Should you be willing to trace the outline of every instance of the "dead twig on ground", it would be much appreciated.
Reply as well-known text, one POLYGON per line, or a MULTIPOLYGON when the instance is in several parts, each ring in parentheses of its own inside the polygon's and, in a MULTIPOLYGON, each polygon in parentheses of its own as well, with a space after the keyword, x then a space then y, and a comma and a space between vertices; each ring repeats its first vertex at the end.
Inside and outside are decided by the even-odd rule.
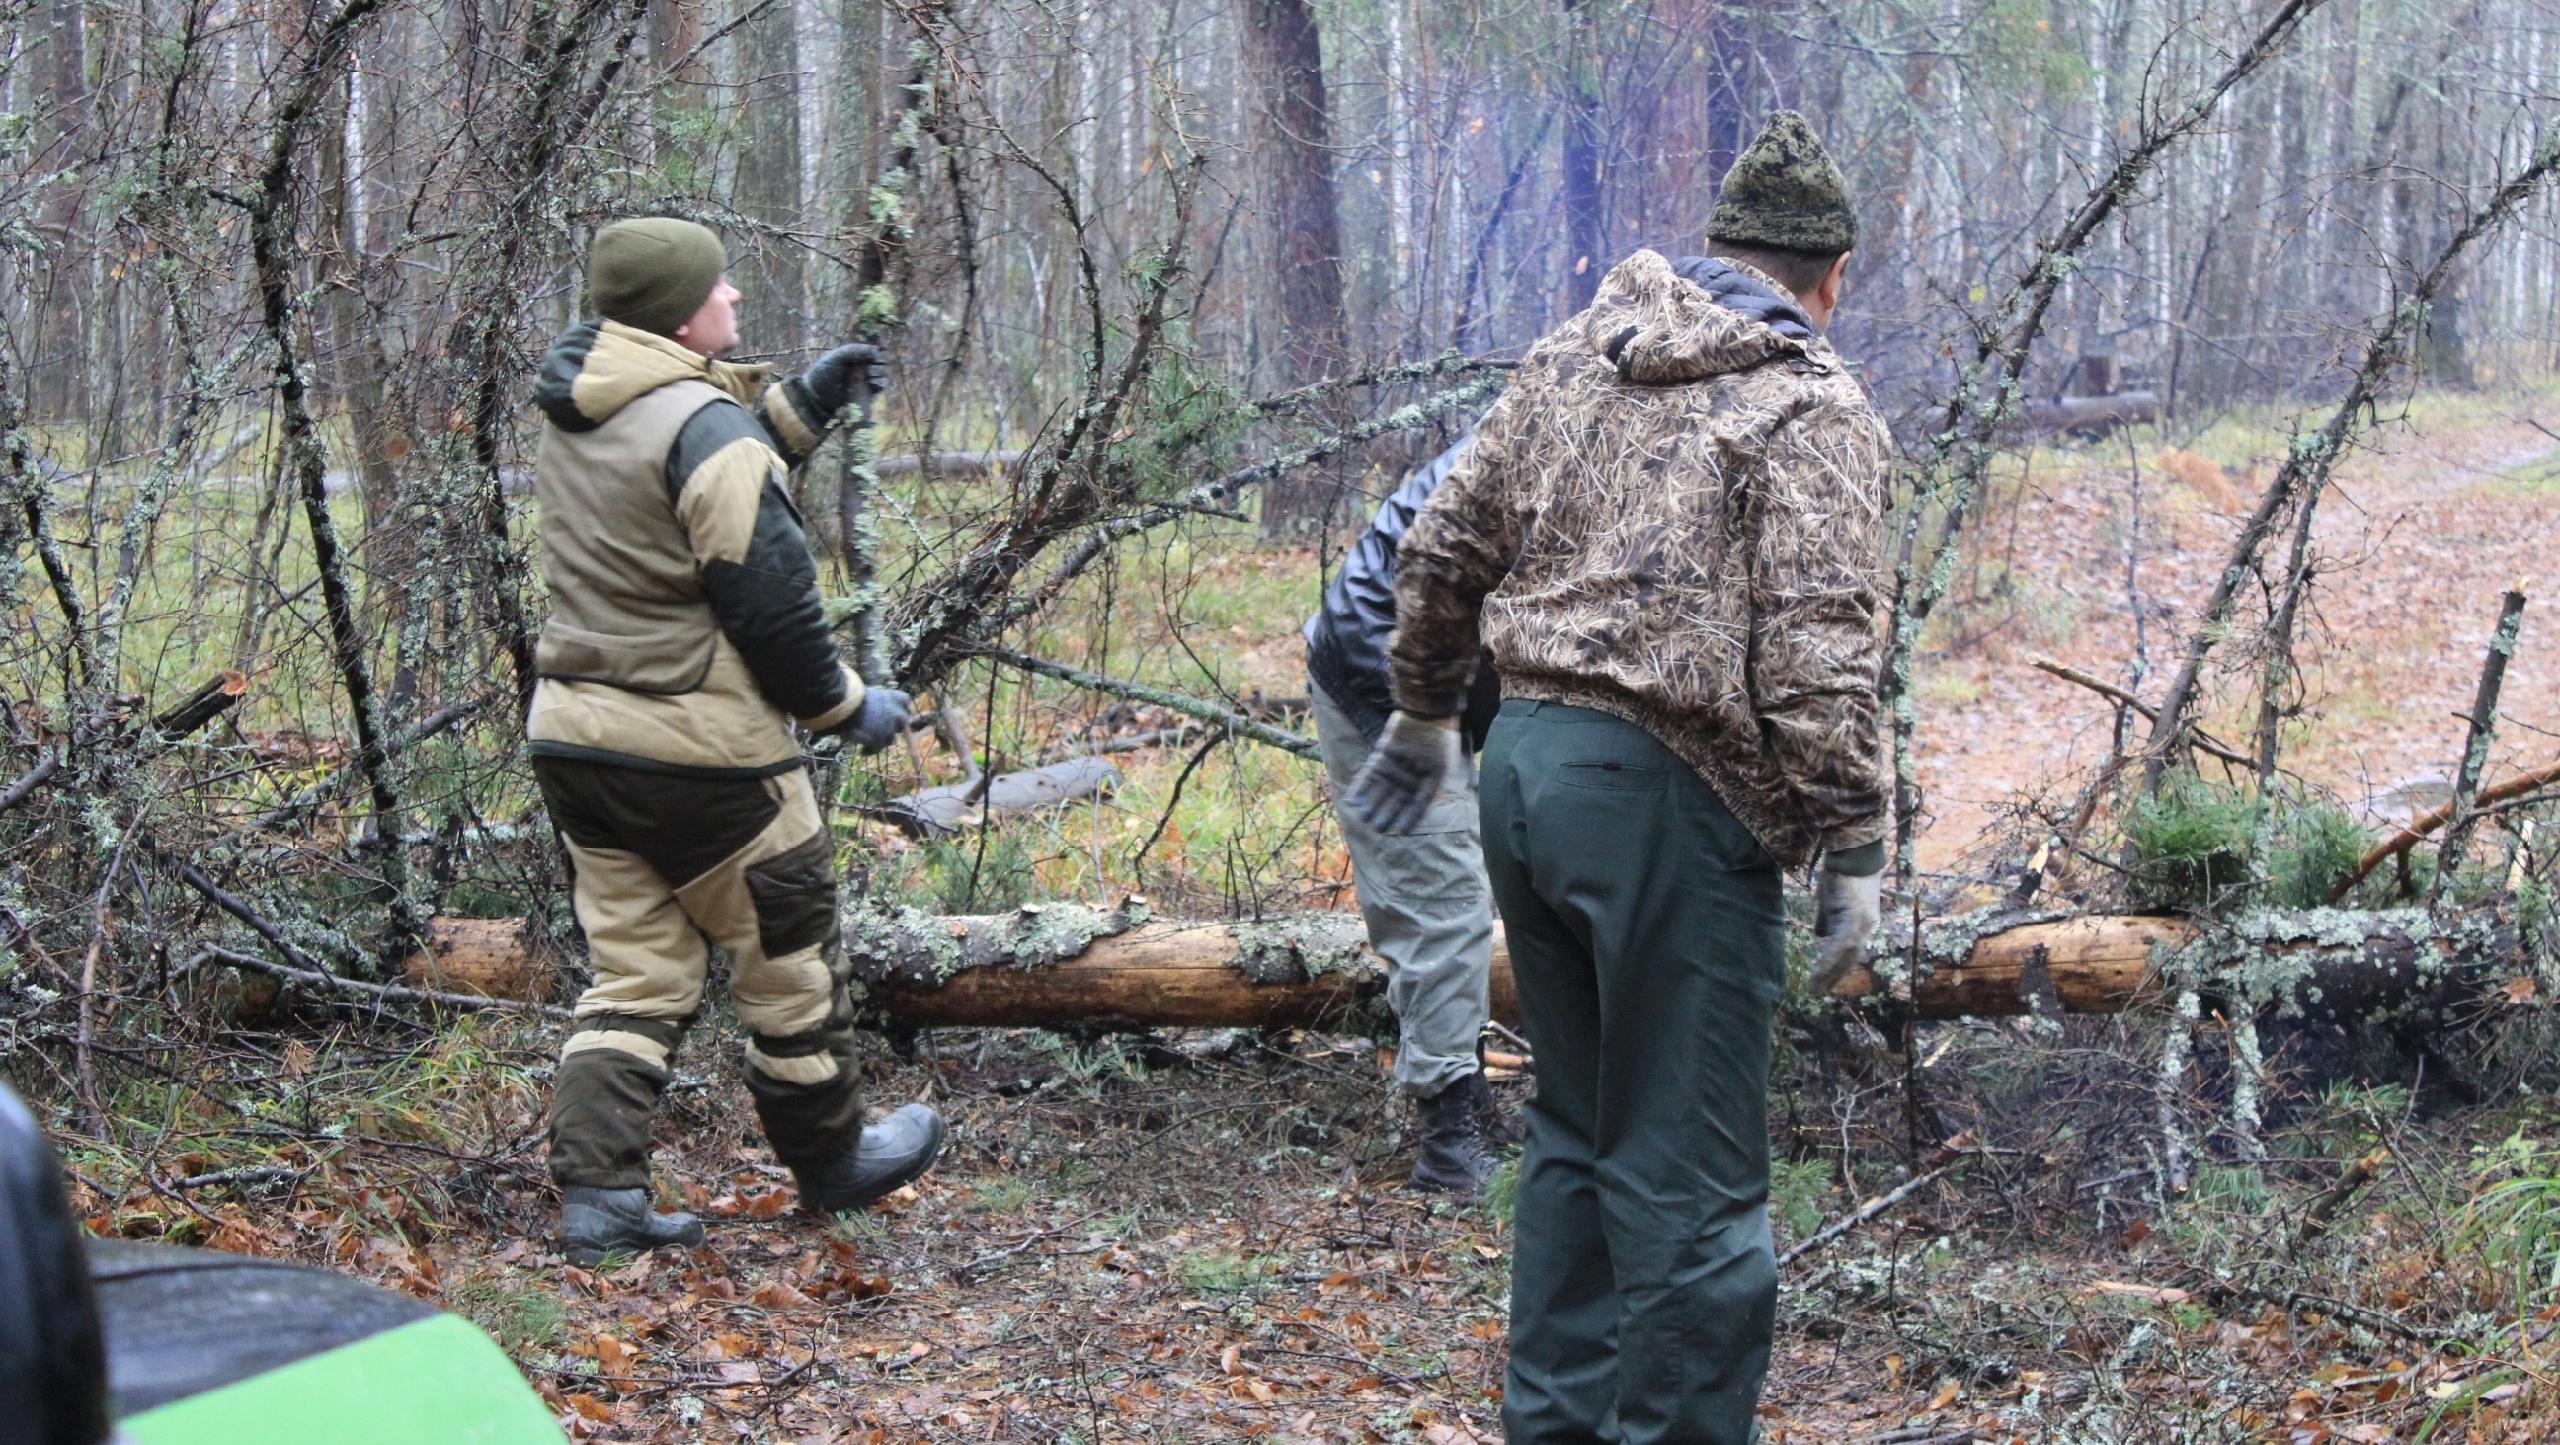
POLYGON ((1870 1201, 1852 1213, 1826 1226, 1780 1255, 1776 1263, 1782 1268, 1819 1249, 1888 1211, 1918 1192, 1944 1178, 1961 1165, 1971 1155, 1959 1152, 1950 1162, 1928 1170, 1870 1201))
POLYGON ((2388 1150, 2377 1149, 2350 1163, 2334 1184, 2311 1201, 2294 1233, 2294 1244, 2298 1247, 2311 1243, 2327 1230, 2337 1215, 2351 1199, 2382 1172, 2389 1160, 2388 1150))

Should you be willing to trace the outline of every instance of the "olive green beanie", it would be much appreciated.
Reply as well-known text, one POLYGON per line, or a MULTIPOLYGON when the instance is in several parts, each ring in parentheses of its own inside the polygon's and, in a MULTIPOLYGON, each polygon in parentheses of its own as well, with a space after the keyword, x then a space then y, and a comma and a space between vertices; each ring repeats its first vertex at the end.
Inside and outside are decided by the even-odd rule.
POLYGON ((694 222, 662 217, 620 221, 598 232, 591 250, 587 278, 593 310, 607 319, 667 337, 696 314, 718 284, 726 268, 725 249, 716 233, 694 222))
POLYGON ((1835 255, 1855 248, 1857 222, 1844 178, 1802 115, 1783 109, 1773 114, 1761 134, 1737 157, 1726 176, 1708 226, 1712 242, 1823 255, 1835 255))

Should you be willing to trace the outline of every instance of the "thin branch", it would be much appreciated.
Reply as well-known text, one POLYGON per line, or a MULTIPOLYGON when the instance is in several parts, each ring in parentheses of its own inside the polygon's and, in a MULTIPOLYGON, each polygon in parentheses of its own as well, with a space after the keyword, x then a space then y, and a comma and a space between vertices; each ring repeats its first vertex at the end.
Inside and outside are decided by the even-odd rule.
POLYGON ((1160 707, 1205 721, 1239 735, 1309 759, 1321 756, 1316 740, 1256 720, 1238 712, 1187 694, 1110 677, 1003 648, 978 648, 976 654, 1025 672, 1064 681, 1089 690, 1160 707))
MULTIPOLYGON (((2369 850, 2343 880, 2332 888, 2328 901, 2338 903, 2384 861, 2404 854, 2452 816, 2453 805, 2449 802, 2413 820, 2391 838, 2369 850)), ((2480 792, 2474 806, 2483 811, 2560 781, 2560 762, 2553 762, 2514 777, 2480 792)))
POLYGON ((2521 581, 2502 596, 2500 617, 2487 648, 2468 721, 2465 749, 2457 769, 2453 793, 2448 805, 2451 819, 2440 847, 2437 871, 2430 889, 2430 903, 2439 902, 2463 861, 2476 821, 2475 796, 2491 750, 2505 671, 2517 644, 2526 599, 2521 581))
MULTIPOLYGON (((2073 667, 2042 657, 2029 660, 2031 667, 2090 690, 2129 709, 2146 720, 2156 720, 2157 710, 2142 701, 2131 691, 2073 667)), ((2243 767, 2252 766, 2251 758, 2199 731, 2190 741, 2194 747, 2213 756, 2243 767)))
POLYGON ((316 968, 294 967, 217 946, 206 946, 199 955, 202 959, 330 990, 393 1001, 436 1005, 464 1010, 523 1013, 565 1023, 573 1017, 571 1010, 553 1005, 368 982, 345 978, 316 968))
POLYGON ((1229 508, 1249 488, 1357 447, 1393 431, 1415 429, 1435 421, 1446 412, 1492 398, 1507 383, 1507 373, 1480 378, 1420 400, 1345 431, 1268 460, 1237 469, 1178 498, 1099 525, 1061 561, 1030 597, 1008 612, 1011 621, 1037 611, 1121 539, 1193 515, 1229 508))
POLYGON ((1923 1173, 1875 1199, 1796 1244, 1778 1258, 1777 1264, 1783 1268, 1803 1256, 1819 1249, 1891 1209, 1921 1190, 1939 1181, 1962 1164, 1967 1156, 1960 1156, 1956 1160, 1923 1173))

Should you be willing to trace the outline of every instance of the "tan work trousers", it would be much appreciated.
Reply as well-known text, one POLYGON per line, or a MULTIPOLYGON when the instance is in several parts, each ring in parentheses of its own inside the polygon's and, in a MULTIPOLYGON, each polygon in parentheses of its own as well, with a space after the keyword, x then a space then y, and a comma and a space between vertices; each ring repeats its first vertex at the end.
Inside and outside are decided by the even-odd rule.
POLYGON ((564 1183, 616 1188, 645 1183, 650 1122, 683 1033, 701 1005, 715 945, 731 961, 731 999, 745 1034, 747 1083, 777 1157, 796 1168, 821 1163, 854 1147, 860 1126, 859 1085, 851 1043, 851 1011, 841 964, 832 840, 822 828, 808 771, 739 778, 659 773, 596 760, 537 755, 535 773, 577 871, 573 902, 593 959, 594 981, 578 1001, 555 1087, 552 1172, 564 1183))

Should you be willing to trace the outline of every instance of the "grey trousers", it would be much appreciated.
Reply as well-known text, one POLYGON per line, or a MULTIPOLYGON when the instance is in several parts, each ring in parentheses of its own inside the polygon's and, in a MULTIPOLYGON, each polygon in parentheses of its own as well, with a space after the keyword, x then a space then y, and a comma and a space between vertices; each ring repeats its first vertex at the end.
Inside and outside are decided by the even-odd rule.
POLYGON ((1432 1096, 1478 1069, 1477 1042, 1489 1013, 1488 982, 1493 917, 1480 839, 1474 764, 1466 761, 1432 805, 1416 832, 1402 836, 1382 834, 1337 805, 1372 747, 1354 722, 1310 678, 1309 691, 1321 749, 1353 869, 1359 907, 1372 946, 1389 964, 1389 1002, 1400 1023, 1395 1081, 1415 1098, 1432 1096))

